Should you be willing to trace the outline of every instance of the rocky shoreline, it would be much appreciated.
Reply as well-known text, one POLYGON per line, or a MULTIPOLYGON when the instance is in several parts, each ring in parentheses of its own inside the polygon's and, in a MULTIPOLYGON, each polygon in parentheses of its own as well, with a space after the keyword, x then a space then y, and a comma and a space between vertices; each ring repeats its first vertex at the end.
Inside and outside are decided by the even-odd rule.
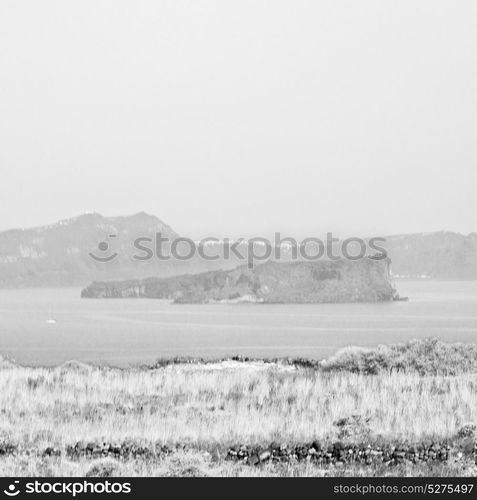
POLYGON ((38 454, 44 457, 66 457, 70 460, 112 458, 119 460, 141 459, 152 460, 159 460, 174 453, 186 451, 190 449, 214 454, 216 458, 252 466, 268 463, 286 463, 308 461, 322 466, 333 465, 356 465, 367 466, 379 464, 390 466, 406 463, 416 464, 425 463, 444 463, 450 461, 471 461, 477 465, 477 440, 472 437, 454 442, 391 443, 379 445, 374 443, 360 444, 337 442, 325 444, 318 441, 293 445, 275 442, 265 446, 240 444, 227 447, 210 446, 203 450, 186 444, 182 445, 168 446, 161 443, 139 443, 132 441, 127 441, 113 443, 100 441, 90 442, 78 442, 63 449, 52 446, 37 451, 22 449, 10 443, 0 443, 0 456, 25 454, 30 455, 38 454))
POLYGON ((477 443, 470 442, 463 446, 457 447, 442 443, 420 443, 412 445, 406 444, 391 444, 380 446, 369 444, 348 444, 340 442, 324 445, 317 441, 314 442, 290 447, 285 444, 273 443, 266 448, 250 447, 245 445, 232 447, 227 451, 227 459, 242 462, 251 465, 257 465, 264 462, 286 462, 307 460, 322 465, 356 464, 363 465, 372 465, 376 463, 383 463, 387 465, 397 465, 404 462, 409 462, 415 464, 422 462, 446 462, 453 456, 458 459, 466 457, 471 458, 477 465, 477 443))

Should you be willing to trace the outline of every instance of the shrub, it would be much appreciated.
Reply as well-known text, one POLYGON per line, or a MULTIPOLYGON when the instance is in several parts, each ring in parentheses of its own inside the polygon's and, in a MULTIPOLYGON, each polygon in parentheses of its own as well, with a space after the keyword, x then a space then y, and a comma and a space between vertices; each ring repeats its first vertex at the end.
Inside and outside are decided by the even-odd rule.
POLYGON ((321 363, 323 371, 343 371, 367 374, 375 374, 385 371, 403 371, 416 372, 422 375, 454 375, 477 372, 477 344, 446 343, 434 338, 419 340, 413 340, 407 343, 387 345, 380 345, 375 348, 350 347, 340 350, 333 356, 321 363))
POLYGON ((114 477, 119 475, 120 468, 118 463, 112 459, 106 459, 95 462, 89 469, 86 473, 86 477, 114 477))

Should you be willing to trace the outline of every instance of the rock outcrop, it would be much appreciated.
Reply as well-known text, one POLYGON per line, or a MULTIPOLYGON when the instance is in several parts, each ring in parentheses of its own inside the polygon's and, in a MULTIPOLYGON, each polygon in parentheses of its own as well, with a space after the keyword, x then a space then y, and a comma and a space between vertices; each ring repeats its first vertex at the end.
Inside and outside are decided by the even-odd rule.
MULTIPOLYGON (((450 445, 442 443, 419 443, 414 445, 406 444, 388 444, 380 446, 375 444, 354 444, 339 442, 325 444, 315 441, 311 443, 292 446, 285 444, 273 443, 264 448, 242 445, 230 447, 227 452, 226 459, 241 462, 251 465, 257 465, 263 462, 285 462, 306 460, 316 462, 323 465, 330 464, 351 464, 370 465, 378 463, 383 463, 387 465, 396 465, 406 462, 416 464, 422 462, 447 462, 450 455, 450 445)), ((470 459, 475 461, 477 448, 471 447, 469 455, 470 459)), ((464 453, 456 450, 456 454, 460 459, 464 453)))
MULTIPOLYGON (((323 466, 330 465, 356 465, 367 466, 381 464, 390 466, 404 464, 445 463, 452 459, 456 462, 466 461, 477 464, 477 443, 472 440, 453 442, 384 443, 380 444, 370 443, 329 442, 325 443, 314 441, 310 443, 294 444, 274 442, 265 446, 254 446, 239 444, 218 450, 219 455, 230 461, 256 466, 265 463, 285 463, 301 461, 312 462, 323 466)), ((141 459, 153 460, 160 459, 177 452, 189 450, 190 446, 178 444, 170 447, 160 442, 138 444, 134 440, 115 443, 101 441, 89 442, 78 442, 63 449, 48 447, 41 453, 45 457, 57 457, 65 455, 72 460, 86 459, 113 458, 120 460, 141 459)), ((4 454, 13 454, 16 450, 9 450, 4 454)))

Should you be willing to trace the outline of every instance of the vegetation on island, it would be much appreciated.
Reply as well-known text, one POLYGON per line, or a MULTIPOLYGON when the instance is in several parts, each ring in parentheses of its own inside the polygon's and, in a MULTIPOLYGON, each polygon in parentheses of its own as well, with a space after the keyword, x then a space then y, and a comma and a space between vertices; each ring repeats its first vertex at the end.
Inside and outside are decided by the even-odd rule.
POLYGON ((332 261, 279 263, 270 261, 250 269, 245 264, 232 270, 209 271, 205 273, 182 275, 172 277, 118 282, 96 282, 83 289, 81 296, 87 298, 134 298, 141 297, 173 300, 177 303, 197 303, 238 302, 243 301, 265 303, 322 303, 345 302, 377 302, 394 300, 396 293, 390 275, 390 262, 388 258, 374 259, 366 257, 357 261, 342 259, 332 261))

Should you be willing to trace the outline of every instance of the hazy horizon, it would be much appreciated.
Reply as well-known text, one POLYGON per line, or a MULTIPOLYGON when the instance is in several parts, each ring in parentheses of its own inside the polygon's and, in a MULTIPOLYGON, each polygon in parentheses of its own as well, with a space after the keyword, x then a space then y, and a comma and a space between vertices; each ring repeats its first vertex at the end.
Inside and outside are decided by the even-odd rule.
POLYGON ((76 3, 26 0, 0 4, 0 170, 0 229, 42 226, 92 210, 110 217, 145 211, 156 215, 180 233, 196 238, 206 235, 243 236, 277 231, 300 235, 333 231, 341 234, 384 235, 445 230, 467 234, 475 231, 477 168, 477 3, 469 0, 456 3, 440 0, 390 2, 372 1, 221 2, 214 0, 191 2, 99 0, 76 3))
MULTIPOLYGON (((177 231, 180 236, 201 238, 210 237, 224 238, 229 237, 243 237, 245 238, 259 235, 250 231, 245 231, 240 234, 233 234, 230 232, 223 233, 213 232, 209 234, 197 232, 193 235, 178 232, 175 227, 173 222, 166 220, 157 214, 147 212, 142 210, 142 211, 126 214, 122 213, 118 214, 106 214, 93 211, 88 211, 68 217, 62 217, 56 220, 32 226, 22 226, 0 229, 0 233, 6 231, 36 229, 50 226, 59 222, 71 220, 86 215, 94 213, 106 218, 130 217, 144 213, 149 216, 157 217, 160 221, 170 226, 173 230, 177 231)), ((467 236, 477 233, 477 231, 471 231, 467 233, 445 229, 439 229, 432 231, 417 231, 406 233, 379 233, 369 234, 357 232, 344 232, 339 234, 331 228, 329 229, 317 228, 314 233, 306 234, 292 231, 280 234, 283 237, 289 236, 292 237, 306 237, 310 236, 321 237, 325 237, 327 232, 332 232, 334 237, 342 238, 352 236, 370 237, 373 236, 387 236, 389 237, 407 234, 420 234, 446 232, 451 232, 467 236)), ((273 241, 273 235, 271 230, 266 229, 260 235, 273 241)))

